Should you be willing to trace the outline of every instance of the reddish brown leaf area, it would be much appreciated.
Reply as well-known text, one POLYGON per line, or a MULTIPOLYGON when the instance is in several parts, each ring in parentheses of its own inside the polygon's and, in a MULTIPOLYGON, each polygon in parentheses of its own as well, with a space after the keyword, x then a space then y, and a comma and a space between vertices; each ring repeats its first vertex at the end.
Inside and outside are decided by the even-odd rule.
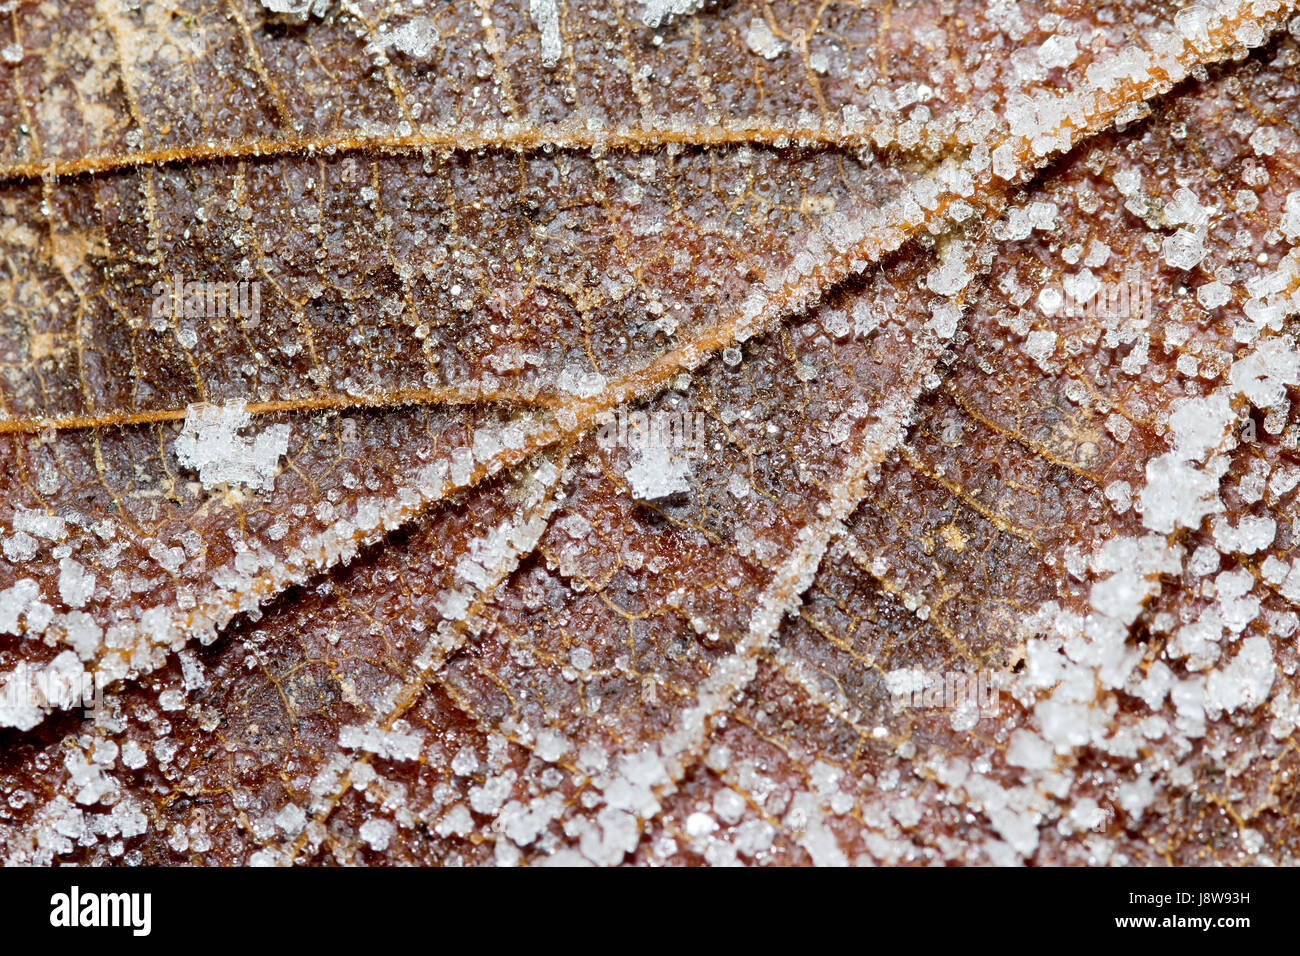
POLYGON ((694 865, 1295 863, 1297 855, 1297 530, 1300 271, 1300 17, 1282 0, 1214 4, 594 2, 14 3, 0 5, 0 762, 0 858, 9 863, 694 865), (88 713, 67 693, 98 683, 100 704, 88 713))

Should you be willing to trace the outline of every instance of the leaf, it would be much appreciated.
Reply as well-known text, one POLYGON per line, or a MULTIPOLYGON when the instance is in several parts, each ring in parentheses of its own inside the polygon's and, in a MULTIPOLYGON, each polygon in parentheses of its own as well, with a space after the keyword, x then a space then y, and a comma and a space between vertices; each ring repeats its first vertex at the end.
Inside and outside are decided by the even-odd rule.
POLYGON ((0 102, 0 235, 8 297, 0 332, 7 459, 0 504, 0 659, 6 678, 2 829, 9 861, 561 863, 1121 862, 1290 859, 1293 584, 1289 555, 1296 469, 1287 389, 1296 385, 1296 41, 1276 31, 1290 7, 1035 9, 716 4, 664 19, 659 6, 319 4, 293 12, 234 2, 210 9, 15 6, 0 45, 14 92, 0 102), (909 680, 970 674, 996 683, 997 709, 910 707, 897 693, 909 680), (89 672, 112 683, 97 721, 36 698, 26 685, 89 672), (257 282, 258 305, 186 315, 187 282, 257 282), (1060 307, 1137 283, 1146 311, 1060 307))

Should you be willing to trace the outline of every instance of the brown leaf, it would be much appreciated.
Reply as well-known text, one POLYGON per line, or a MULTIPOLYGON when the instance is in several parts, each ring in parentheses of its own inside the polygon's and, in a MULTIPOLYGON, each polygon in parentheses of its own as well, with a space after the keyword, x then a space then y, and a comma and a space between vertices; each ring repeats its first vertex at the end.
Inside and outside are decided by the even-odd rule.
POLYGON ((1293 695, 1295 429, 1287 392, 1300 378, 1292 334, 1300 275, 1296 41, 1271 35, 1291 14, 1283 3, 1176 10, 1120 2, 1096 8, 719 4, 661 19, 657 4, 308 5, 283 13, 238 0, 211 7, 14 4, 0 47, 0 240, 7 297, 0 329, 1 440, 11 465, 0 480, 0 669, 7 673, 0 827, 8 861, 559 863, 1117 862, 1291 860, 1293 695), (36 694, 55 677, 110 681, 104 708, 86 718, 36 694), (980 704, 943 695, 980 681, 980 704))

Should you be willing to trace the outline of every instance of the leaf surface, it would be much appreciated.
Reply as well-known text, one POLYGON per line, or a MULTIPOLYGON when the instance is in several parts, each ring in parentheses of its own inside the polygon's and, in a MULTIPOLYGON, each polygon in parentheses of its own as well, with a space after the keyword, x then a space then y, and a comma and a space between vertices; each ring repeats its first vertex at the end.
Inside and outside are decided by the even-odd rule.
POLYGON ((7 674, 0 830, 10 861, 595 863, 1110 862, 1289 860, 1296 579, 1290 556, 1296 482, 1293 325, 1300 279, 1296 45, 1280 2, 1176 10, 1118 3, 1097 8, 719 4, 657 22, 653 5, 441 5, 320 4, 298 15, 237 1, 209 8, 15 5, 0 42, 12 81, 0 97, 1 439, 11 466, 0 479, 0 663, 7 674), (994 682, 996 709, 900 705, 899 686, 975 673, 994 682), (114 682, 97 721, 17 691, 83 669, 114 682), (260 300, 247 314, 186 315, 185 282, 255 282, 260 300), (1082 308, 1099 290, 1133 292, 1122 308, 1082 308), (678 439, 666 450, 645 437, 661 425, 678 439))

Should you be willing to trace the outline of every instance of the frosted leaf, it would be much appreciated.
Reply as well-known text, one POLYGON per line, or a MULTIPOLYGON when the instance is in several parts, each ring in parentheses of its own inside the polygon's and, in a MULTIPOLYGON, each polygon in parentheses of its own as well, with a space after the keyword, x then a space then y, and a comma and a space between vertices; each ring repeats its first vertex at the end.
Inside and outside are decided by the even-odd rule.
POLYGON ((16 43, 9 43, 0 49, 0 59, 7 63, 15 65, 23 61, 24 54, 23 48, 16 43))
MULTIPOLYGON (((28 775, 38 806, 6 808, 7 860, 161 861, 358 862, 666 862, 1083 862, 1186 861, 1196 841, 1170 834, 1203 774, 1262 829, 1266 856, 1293 850, 1293 831, 1236 796, 1271 792, 1264 727, 1215 725, 1206 673, 1260 633, 1284 653, 1292 566, 1265 548, 1267 586, 1248 593, 1237 557, 1215 581, 1180 573, 1178 556, 1208 542, 1257 547, 1263 515, 1291 542, 1280 457, 1292 458, 1286 402, 1265 415, 1265 438, 1237 447, 1217 407, 1179 404, 1209 391, 1290 309, 1290 280, 1251 285, 1251 258, 1276 258, 1285 193, 1297 187, 1280 142, 1269 162, 1215 169, 1267 117, 1286 138, 1296 63, 1285 36, 1266 55, 1200 70, 1263 38, 1277 3, 1215 6, 1198 56, 1152 11, 922 3, 887 18, 863 5, 773 11, 757 55, 745 35, 761 6, 717 4, 697 22, 640 30, 701 6, 693 0, 640 0, 624 11, 555 3, 331 6, 338 15, 295 31, 252 8, 251 39, 218 8, 194 8, 191 37, 222 41, 175 72, 135 54, 155 48, 149 18, 126 17, 123 74, 136 79, 135 118, 91 79, 72 84, 89 114, 124 113, 98 130, 78 130, 79 109, 14 116, 1 241, 36 283, 11 298, 31 315, 0 359, 13 411, 11 501, 67 520, 62 538, 0 524, 0 539, 31 566, 0 560, 0 594, 26 575, 39 581, 3 601, 17 634, 7 652, 44 662, 64 650, 117 676, 111 728, 66 721, 7 755, 7 773, 28 775), (267 279, 261 321, 146 321, 127 356, 117 321, 76 318, 80 290, 113 289, 134 332, 136 275, 153 267, 267 279), (1003 672, 1024 646, 1027 664, 1012 711, 890 712, 872 675, 963 658, 1003 672), (718 439, 687 461, 621 443, 593 448, 591 420, 646 405, 706 410, 718 439), (1219 505, 1226 523, 1135 544, 1161 486, 1153 455, 1206 489, 1179 518, 1219 505), (293 422, 292 472, 245 490, 200 488, 279 422, 293 422), (1073 308, 1133 264, 1153 281, 1154 314, 1121 316, 1073 308), (120 801, 81 815, 100 778, 67 755, 95 747, 148 774, 122 775, 120 801), (201 395, 246 397, 251 417, 216 429, 227 453, 202 445, 198 413, 171 427, 201 395), (517 477, 538 454, 555 459, 557 516, 525 516, 517 477), (1201 238, 1203 277, 1169 275, 1158 253, 1179 223, 1201 238), (1208 322, 1195 288, 1216 275, 1251 304, 1208 322), (168 817, 146 791, 157 779, 203 798, 202 813, 168 817), (227 78, 260 77, 271 98, 216 110, 227 78), (1152 232, 1124 216, 1111 184, 1142 179, 1130 200, 1152 232), (1144 653, 1196 645, 1172 670, 1144 653), (84 610, 75 610, 78 568, 96 576, 84 610), (216 637, 200 665, 181 641, 216 637), (421 11, 443 36, 401 25, 421 11), (1211 234, 1216 201, 1233 211, 1211 234)), ((24 64, 59 90, 82 66, 72 51, 32 42, 24 64)), ((1230 815, 1210 813, 1195 828, 1225 861, 1236 859, 1230 815)))
POLYGON ((203 487, 208 489, 224 483, 268 490, 272 488, 279 469, 279 460, 287 451, 291 426, 280 424, 266 427, 251 438, 238 434, 250 425, 251 417, 245 404, 241 402, 223 405, 199 404, 189 406, 182 431, 175 441, 176 456, 181 465, 197 470, 203 487))

